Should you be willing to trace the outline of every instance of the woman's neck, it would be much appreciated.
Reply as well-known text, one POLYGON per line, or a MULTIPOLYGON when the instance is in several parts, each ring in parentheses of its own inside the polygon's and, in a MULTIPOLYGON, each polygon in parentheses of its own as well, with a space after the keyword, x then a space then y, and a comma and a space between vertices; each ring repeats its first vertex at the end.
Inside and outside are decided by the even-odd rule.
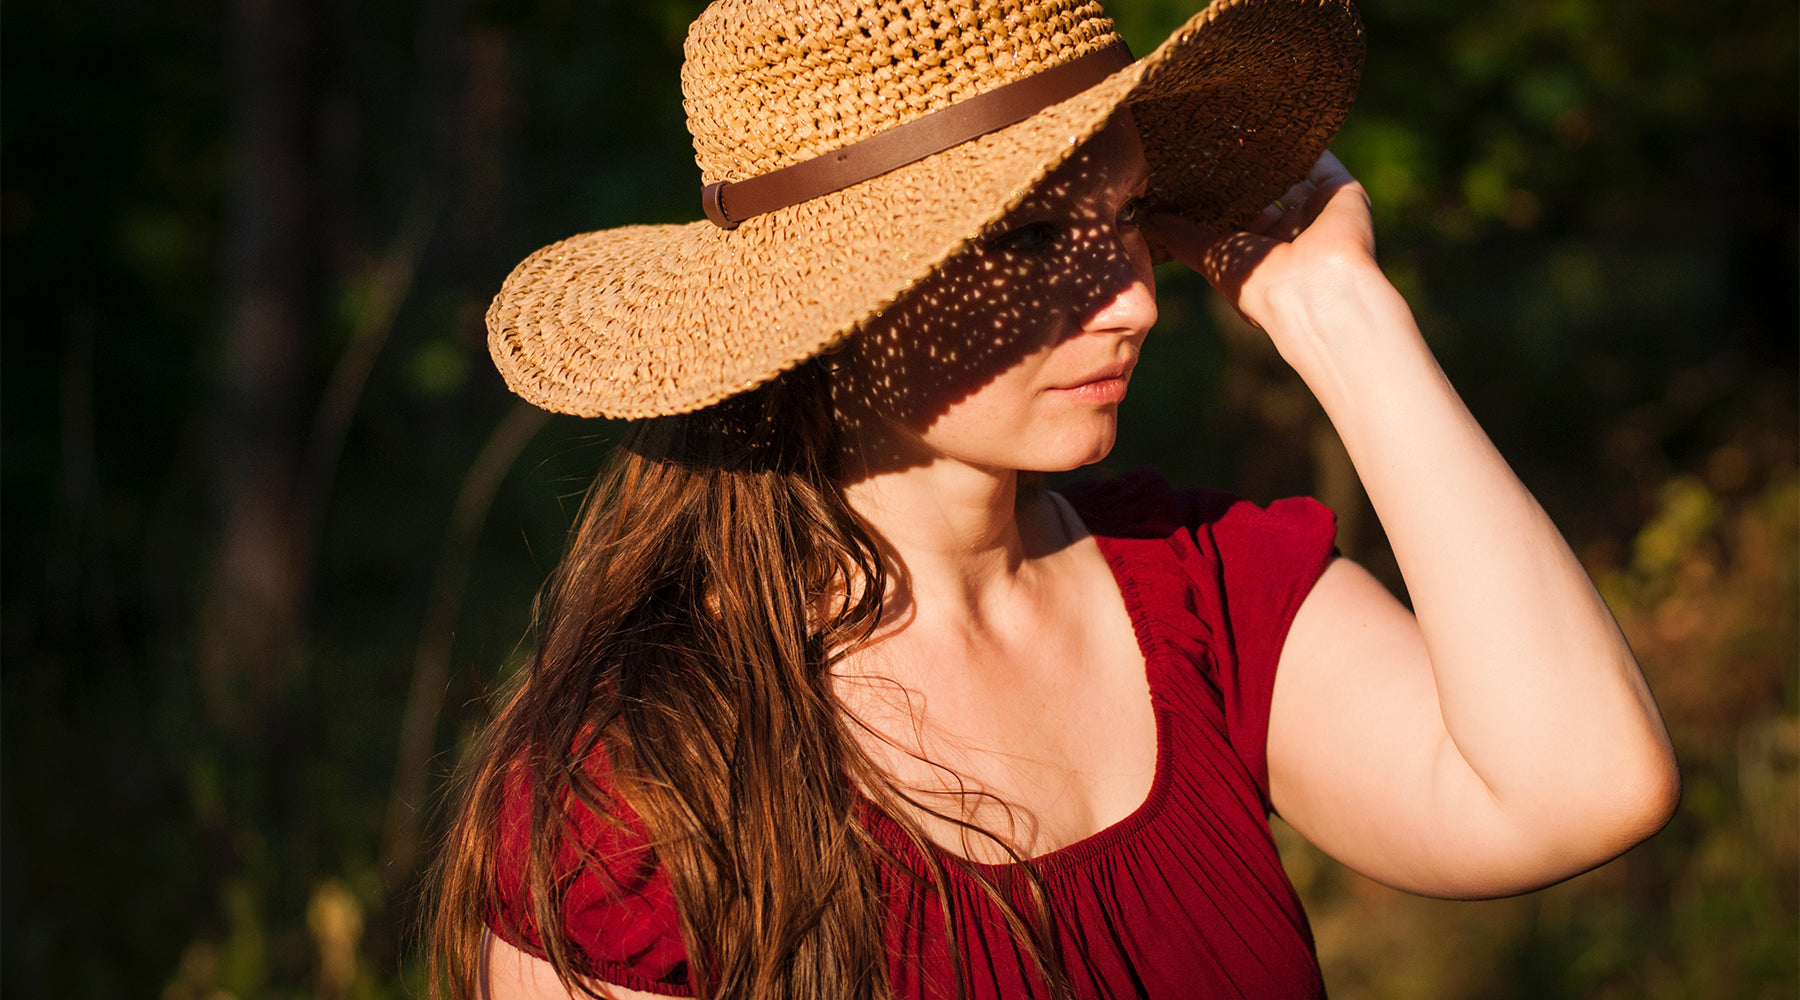
POLYGON ((983 610, 1012 591, 1029 559, 1045 548, 1044 527, 1032 501, 1019 502, 1019 475, 1016 471, 982 469, 945 458, 930 463, 861 477, 844 488, 851 506, 871 525, 900 564, 906 603, 915 614, 985 617, 983 610))

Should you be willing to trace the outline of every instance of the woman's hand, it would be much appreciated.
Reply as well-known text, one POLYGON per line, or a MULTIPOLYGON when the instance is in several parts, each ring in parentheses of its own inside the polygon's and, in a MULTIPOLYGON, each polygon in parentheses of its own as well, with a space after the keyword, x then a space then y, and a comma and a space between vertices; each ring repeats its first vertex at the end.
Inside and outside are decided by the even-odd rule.
POLYGON ((1367 350, 1368 343, 1347 338, 1347 331, 1370 335, 1395 335, 1420 348, 1407 306, 1376 265, 1374 235, 1367 194, 1342 163, 1327 151, 1305 179, 1295 184, 1243 231, 1222 234, 1175 215, 1158 215, 1151 224, 1175 258, 1205 276, 1246 320, 1268 333, 1277 349, 1324 401, 1334 379, 1332 354, 1339 349, 1367 350))
POLYGON ((1266 331, 1274 327, 1301 302, 1315 308, 1328 304, 1318 300, 1343 291, 1340 282, 1364 280, 1380 274, 1374 263, 1375 242, 1367 195, 1336 157, 1327 151, 1304 180, 1296 183, 1242 232, 1218 233, 1176 215, 1157 215, 1153 224, 1174 257, 1206 277, 1247 320, 1266 331))

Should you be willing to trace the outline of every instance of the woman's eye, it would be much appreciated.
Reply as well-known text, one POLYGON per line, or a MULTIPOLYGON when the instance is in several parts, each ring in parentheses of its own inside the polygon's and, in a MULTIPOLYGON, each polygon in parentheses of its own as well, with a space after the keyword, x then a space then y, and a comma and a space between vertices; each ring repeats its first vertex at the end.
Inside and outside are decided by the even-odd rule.
POLYGON ((1123 228, 1136 228, 1141 226, 1148 213, 1146 201, 1144 197, 1134 197, 1125 203, 1118 214, 1117 219, 1117 225, 1123 228))
POLYGON ((1020 226, 992 237, 987 242, 991 248, 1005 252, 1030 252, 1043 249, 1054 243, 1058 230, 1053 222, 1039 221, 1020 226))

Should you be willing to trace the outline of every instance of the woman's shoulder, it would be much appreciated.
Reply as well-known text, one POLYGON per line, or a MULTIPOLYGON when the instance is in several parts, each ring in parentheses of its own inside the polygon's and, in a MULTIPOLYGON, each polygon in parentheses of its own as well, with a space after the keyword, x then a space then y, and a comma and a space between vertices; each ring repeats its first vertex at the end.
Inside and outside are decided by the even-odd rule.
POLYGON ((1335 533, 1335 517, 1329 508, 1309 496, 1280 499, 1263 506, 1223 490, 1206 487, 1175 487, 1154 467, 1144 466, 1110 478, 1079 481, 1059 490, 1093 534, 1102 537, 1129 539, 1165 538, 1174 535, 1197 535, 1204 541, 1224 541, 1228 547, 1266 543, 1315 549, 1321 538, 1328 548, 1335 533))
POLYGON ((1335 518, 1328 507, 1308 497, 1282 499, 1263 506, 1221 490, 1173 488, 1154 468, 1140 468, 1112 479, 1080 484, 1065 492, 1108 558, 1142 633, 1175 663, 1189 663, 1199 669, 1166 674, 1174 679, 1207 677, 1210 685, 1188 689, 1206 695, 1222 716, 1227 738, 1253 777, 1266 809, 1270 806, 1265 748, 1273 687, 1280 654, 1296 612, 1335 555, 1335 518))
POLYGON ((661 989, 687 986, 687 964, 671 882, 659 861, 648 827, 619 790, 613 764, 602 740, 577 757, 581 765, 575 781, 554 777, 540 785, 527 758, 516 758, 506 779, 495 868, 498 907, 489 923, 499 938, 534 956, 545 953, 535 893, 544 889, 554 894, 549 904, 585 972, 627 987, 661 989), (540 881, 532 877, 532 854, 543 851, 549 878, 540 881), (534 837, 542 824, 547 843, 534 837))

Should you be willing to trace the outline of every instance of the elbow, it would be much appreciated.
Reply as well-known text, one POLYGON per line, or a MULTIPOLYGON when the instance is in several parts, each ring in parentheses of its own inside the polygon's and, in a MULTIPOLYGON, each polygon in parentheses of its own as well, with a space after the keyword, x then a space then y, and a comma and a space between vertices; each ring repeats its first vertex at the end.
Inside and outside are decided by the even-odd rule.
POLYGON ((1550 876, 1543 885, 1604 865, 1659 833, 1672 819, 1681 801, 1681 777, 1673 751, 1665 739, 1657 739, 1638 754, 1617 758, 1607 770, 1605 780, 1590 784, 1581 801, 1566 801, 1557 811, 1562 815, 1561 836, 1552 835, 1539 844, 1548 851, 1543 871, 1550 876))
POLYGON ((1642 692, 1642 709, 1627 721, 1598 728, 1605 735, 1591 744, 1583 782, 1590 801, 1584 812, 1589 818, 1598 864, 1624 853, 1661 831, 1673 817, 1682 799, 1682 778, 1675 753, 1660 715, 1646 692, 1642 692))
POLYGON ((1672 752, 1666 752, 1639 768, 1619 771, 1608 786, 1554 807, 1551 814, 1527 823, 1530 833, 1519 829, 1513 852, 1480 867, 1480 876, 1463 885, 1429 894, 1469 899, 1502 897, 1534 891, 1602 866, 1654 836, 1670 822, 1681 800, 1681 780, 1672 752))
POLYGON ((1681 801, 1681 777, 1674 753, 1665 740, 1658 740, 1637 759, 1618 766, 1604 788, 1598 789, 1586 812, 1589 817, 1587 843, 1589 856, 1581 867, 1592 867, 1609 861, 1652 837, 1665 827, 1674 815, 1681 801))
POLYGON ((1649 760, 1642 767, 1633 788, 1632 805, 1627 809, 1626 848, 1634 846, 1657 833, 1672 819, 1681 802, 1682 784, 1678 763, 1672 749, 1665 739, 1661 741, 1649 760))

